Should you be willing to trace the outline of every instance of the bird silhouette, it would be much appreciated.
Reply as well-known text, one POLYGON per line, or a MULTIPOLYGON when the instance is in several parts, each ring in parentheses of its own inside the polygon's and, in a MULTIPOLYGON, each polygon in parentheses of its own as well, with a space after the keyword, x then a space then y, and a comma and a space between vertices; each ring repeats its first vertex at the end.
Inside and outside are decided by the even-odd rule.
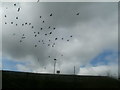
POLYGON ((37 45, 34 46, 37 47, 37 45))
POLYGON ((27 22, 24 24, 27 25, 27 22))
POLYGON ((15 18, 18 19, 18 17, 15 18))
POLYGON ((32 30, 34 27, 35 26, 32 26, 32 30))
POLYGON ((18 13, 20 10, 20 8, 18 8, 18 13))
POLYGON ((54 39, 57 40, 57 38, 54 39))
POLYGON ((22 42, 22 40, 19 41, 22 42))
POLYGON ((50 29, 50 25, 48 28, 50 29))
POLYGON ((52 16, 52 13, 49 15, 52 16))
POLYGON ((50 46, 50 44, 47 45, 50 46))
POLYGON ((78 15, 79 15, 79 13, 75 14, 78 15))
POLYGON ((39 17, 42 18, 42 16, 39 17))
POLYGON ((58 59, 53 59, 56 61, 58 59))
POLYGON ((48 33, 51 34, 52 34, 52 32, 48 33))
POLYGON ((31 25, 31 23, 28 24, 31 25))
POLYGON ((13 22, 10 23, 13 24, 13 22))
POLYGON ((43 29, 42 27, 41 30, 43 29))
POLYGON ((16 6, 16 4, 13 5, 16 6))
POLYGON ((6 14, 5 17, 7 17, 6 14))

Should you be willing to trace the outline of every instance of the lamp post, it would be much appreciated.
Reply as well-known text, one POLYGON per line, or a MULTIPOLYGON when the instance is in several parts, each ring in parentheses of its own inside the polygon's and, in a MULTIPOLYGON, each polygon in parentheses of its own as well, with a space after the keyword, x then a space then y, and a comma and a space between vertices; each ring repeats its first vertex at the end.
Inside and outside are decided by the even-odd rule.
POLYGON ((54 75, 55 73, 56 61, 58 59, 54 59, 54 75))

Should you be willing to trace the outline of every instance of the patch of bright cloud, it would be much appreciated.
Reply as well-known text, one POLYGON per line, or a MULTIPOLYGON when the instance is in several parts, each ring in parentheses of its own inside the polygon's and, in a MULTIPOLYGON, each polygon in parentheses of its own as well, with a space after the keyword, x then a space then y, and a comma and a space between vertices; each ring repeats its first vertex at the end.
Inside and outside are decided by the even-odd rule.
POLYGON ((90 65, 83 67, 80 68, 79 75, 92 75, 99 76, 103 76, 116 77, 117 79, 118 75, 118 65, 114 64, 110 65, 100 65, 94 66, 90 65))

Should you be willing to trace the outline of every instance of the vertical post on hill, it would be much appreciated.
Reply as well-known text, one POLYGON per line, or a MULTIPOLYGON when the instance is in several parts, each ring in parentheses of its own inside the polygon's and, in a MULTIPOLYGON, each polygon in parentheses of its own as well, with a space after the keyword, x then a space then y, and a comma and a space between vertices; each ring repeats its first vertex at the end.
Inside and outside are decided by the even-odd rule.
POLYGON ((58 59, 54 59, 54 75, 56 70, 55 71, 56 64, 56 60, 58 59))
POLYGON ((74 76, 75 74, 75 65, 74 67, 74 76))

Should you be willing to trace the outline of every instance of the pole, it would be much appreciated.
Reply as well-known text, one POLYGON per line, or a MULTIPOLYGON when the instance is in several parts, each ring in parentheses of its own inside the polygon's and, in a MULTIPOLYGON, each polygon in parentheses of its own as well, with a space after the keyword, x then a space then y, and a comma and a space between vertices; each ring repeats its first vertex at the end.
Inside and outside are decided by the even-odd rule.
POLYGON ((54 73, 55 75, 55 71, 56 63, 56 59, 54 59, 54 73))
POLYGON ((75 65, 74 67, 74 76, 75 74, 75 65))

